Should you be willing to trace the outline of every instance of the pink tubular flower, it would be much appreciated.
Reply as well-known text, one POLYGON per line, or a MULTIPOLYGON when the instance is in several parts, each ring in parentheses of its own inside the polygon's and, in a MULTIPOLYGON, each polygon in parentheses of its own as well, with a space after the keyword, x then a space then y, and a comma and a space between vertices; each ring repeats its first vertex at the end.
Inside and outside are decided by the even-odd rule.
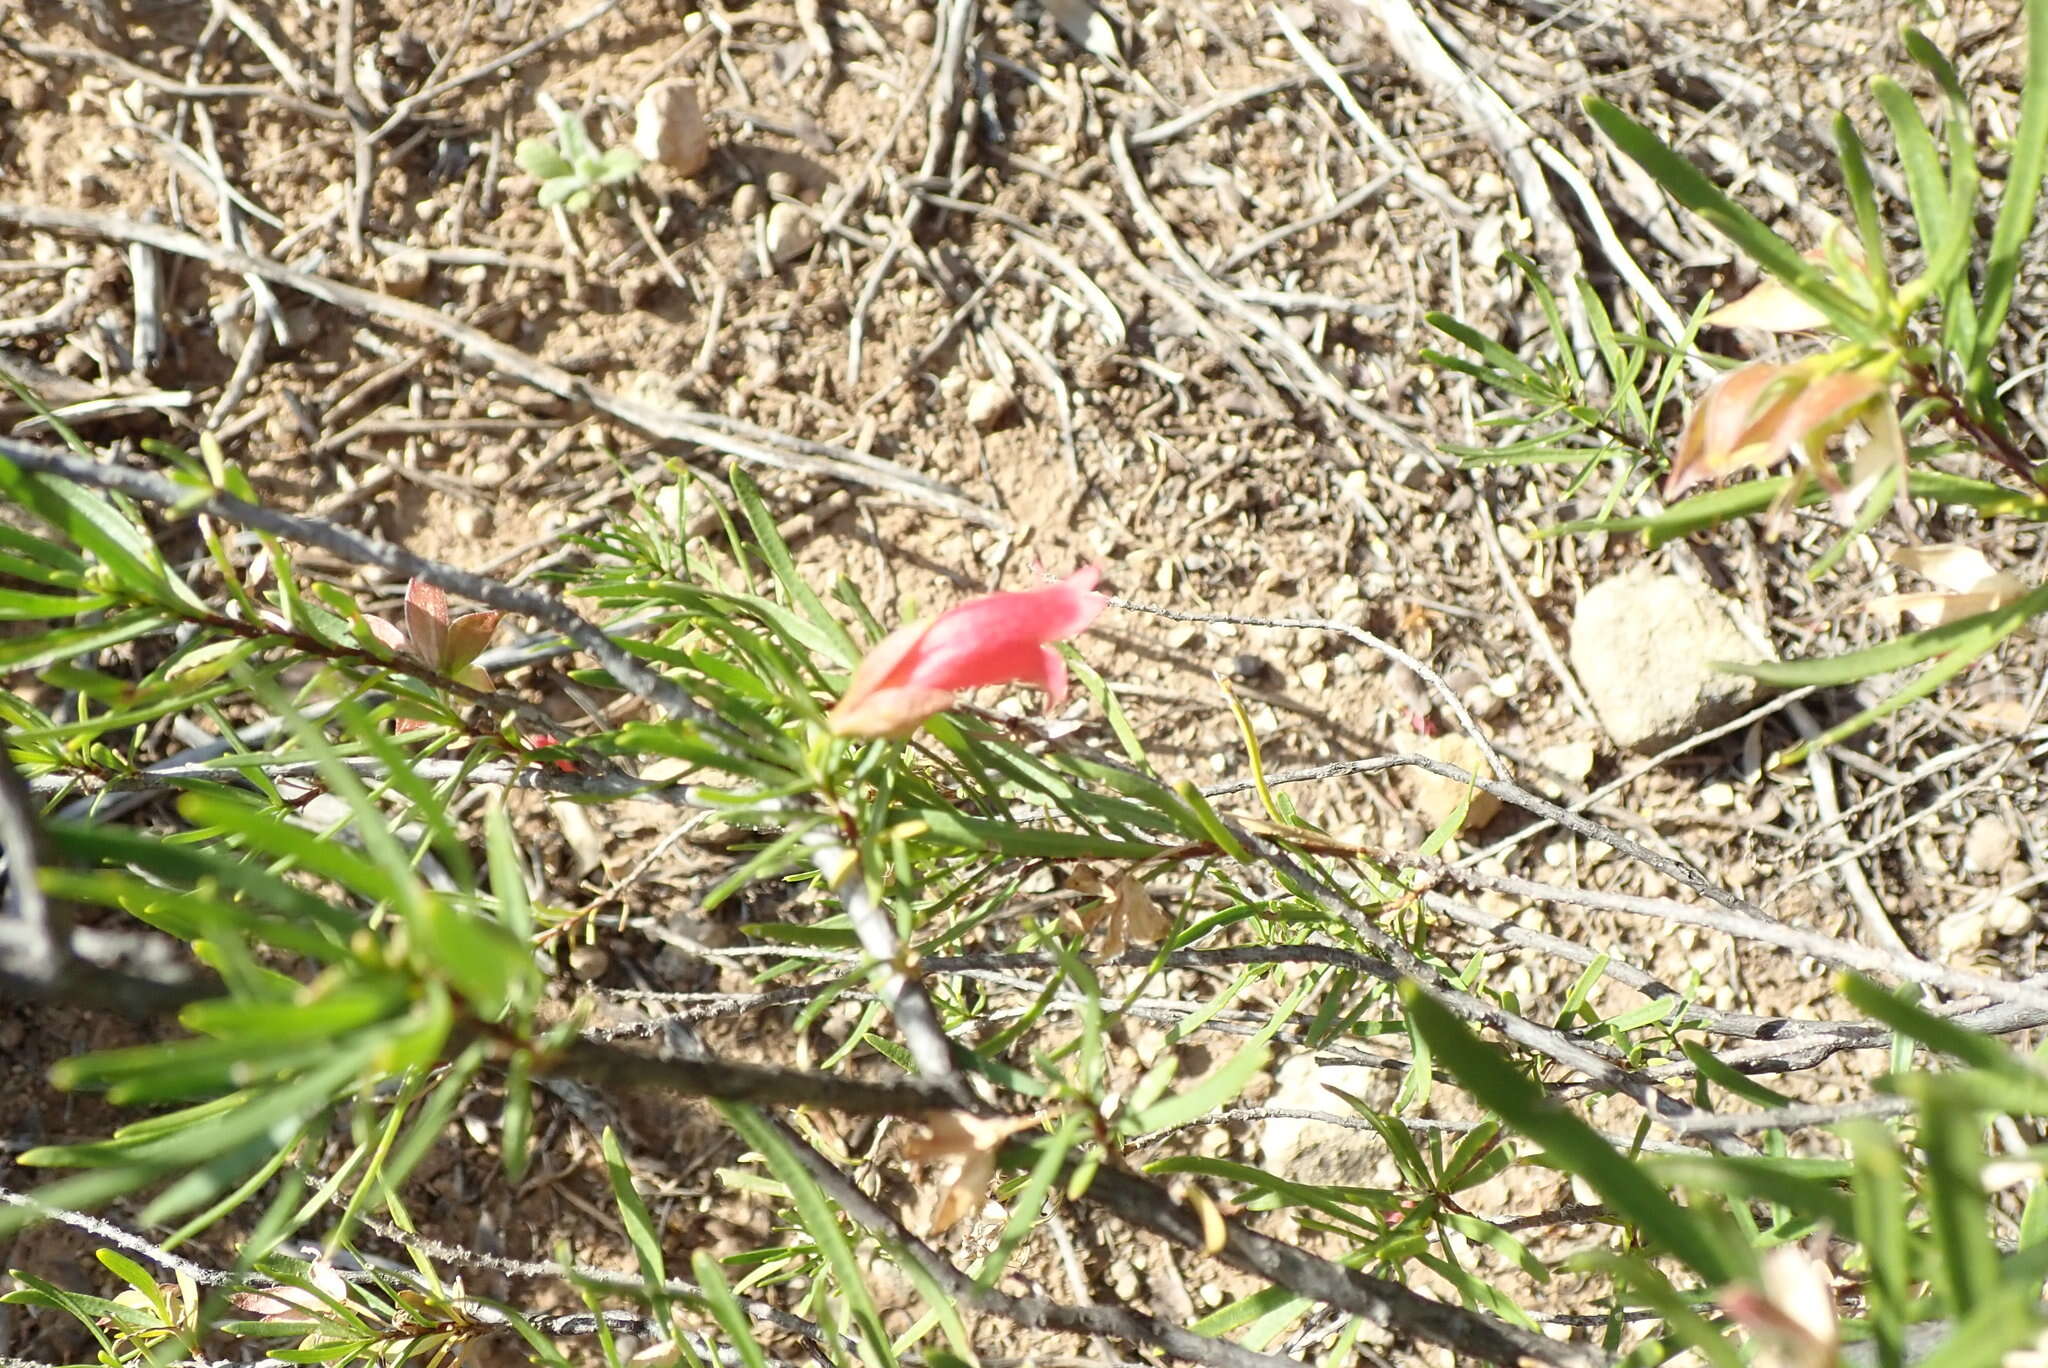
POLYGON ((857 667, 845 692, 828 716, 829 728, 839 736, 906 738, 930 717, 954 705, 958 692, 1001 683, 1024 682, 1043 688, 1055 706, 1066 697, 1067 674, 1063 659, 1051 644, 1082 633, 1108 604, 1105 596, 1093 590, 1101 569, 1089 566, 1056 583, 1034 590, 999 592, 968 600, 936 617, 900 628, 875 645, 857 667))

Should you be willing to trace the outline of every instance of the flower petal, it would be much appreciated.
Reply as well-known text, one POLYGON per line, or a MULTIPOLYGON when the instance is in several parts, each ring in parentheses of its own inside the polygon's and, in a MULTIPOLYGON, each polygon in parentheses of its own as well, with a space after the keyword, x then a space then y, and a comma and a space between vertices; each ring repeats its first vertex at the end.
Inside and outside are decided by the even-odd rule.
POLYGON ((485 611, 468 614, 449 623, 439 666, 444 672, 456 677, 477 658, 488 645, 504 613, 496 611, 485 611))
POLYGON ((897 628, 872 647, 857 665, 840 699, 828 716, 828 721, 835 734, 850 736, 873 736, 889 734, 894 727, 872 730, 867 723, 892 713, 891 707, 885 704, 871 713, 870 704, 877 694, 900 689, 906 661, 933 624, 931 619, 897 628))
MULTIPOLYGON (((410 654, 409 638, 405 631, 385 619, 366 616, 363 620, 366 627, 378 642, 396 654, 403 655, 410 654)), ((281 621, 277 624, 289 631, 289 625, 281 621)))
POLYGON ((1065 676, 1063 663, 1049 668, 1042 646, 1077 635, 1091 624, 1107 604, 1106 597, 1091 590, 1100 572, 1092 566, 1061 582, 1035 590, 1000 592, 962 603, 933 622, 909 664, 907 678, 921 685, 958 691, 1006 682, 1031 682, 1053 693, 1055 674, 1063 697, 1065 676))
POLYGON ((891 686, 873 690, 858 698, 849 693, 828 715, 828 725, 835 735, 853 738, 889 737, 904 740, 929 718, 950 708, 956 700, 954 691, 910 686, 891 686))
POLYGON ((1745 469, 1767 467, 1802 448, 1809 455, 1850 422, 1884 389, 1875 379, 1853 372, 1818 373, 1810 365, 1790 366, 1756 363, 1720 377, 1702 397, 1686 425, 1664 485, 1665 498, 1671 497, 1694 484, 1745 469))
POLYGON ((415 578, 409 582, 405 602, 405 615, 415 657, 438 671, 442 666, 449 616, 446 596, 439 587, 415 578))
POLYGON ((1683 429, 1662 492, 1668 500, 1692 485, 1718 477, 1734 467, 1728 459, 1753 423, 1755 411, 1767 391, 1786 377, 1791 368, 1759 362, 1727 373, 1715 380, 1696 404, 1683 429))
POLYGON ((1003 683, 1029 683, 1044 689, 1057 704, 1068 690, 1065 662, 1050 645, 1084 631, 1106 607, 1107 598, 1093 589, 1101 571, 1092 565, 1059 582, 1032 590, 999 592, 968 600, 927 622, 897 629, 876 645, 861 662, 827 720, 833 732, 843 736, 907 736, 928 717, 951 706, 960 691, 1003 683))

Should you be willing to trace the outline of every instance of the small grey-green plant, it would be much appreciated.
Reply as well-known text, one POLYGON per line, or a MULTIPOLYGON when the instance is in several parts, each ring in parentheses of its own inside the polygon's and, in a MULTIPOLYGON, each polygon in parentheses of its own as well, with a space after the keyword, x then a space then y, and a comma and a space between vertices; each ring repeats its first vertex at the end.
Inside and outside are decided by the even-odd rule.
POLYGON ((544 93, 537 100, 553 125, 553 138, 526 138, 519 143, 515 155, 520 166, 541 182, 537 198, 543 209, 560 205, 571 213, 582 213, 612 188, 636 177, 643 164, 641 157, 628 146, 600 150, 592 140, 582 114, 568 112, 544 93))

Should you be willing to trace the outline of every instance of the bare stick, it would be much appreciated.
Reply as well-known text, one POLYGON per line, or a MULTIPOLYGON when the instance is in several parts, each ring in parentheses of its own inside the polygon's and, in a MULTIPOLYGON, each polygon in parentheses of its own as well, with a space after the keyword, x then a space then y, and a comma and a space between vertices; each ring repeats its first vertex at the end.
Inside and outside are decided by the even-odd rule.
MULTIPOLYGON (((649 1289, 645 1279, 586 1264, 554 1264, 514 1259, 473 1250, 409 1231, 374 1216, 366 1216, 363 1223, 382 1237, 448 1265, 485 1269, 516 1278, 562 1280, 568 1279, 619 1292, 642 1295, 649 1289)), ((754 1297, 742 1295, 738 1300, 750 1319, 822 1345, 836 1338, 822 1327, 754 1297)), ((696 1298, 704 1296, 701 1286, 672 1276, 660 1284, 661 1290, 677 1297, 696 1298)), ((851 1337, 839 1336, 837 1341, 849 1349, 857 1347, 851 1337)))
POLYGON ((165 942, 115 931, 74 928, 67 908, 40 888, 39 872, 48 864, 37 802, 4 750, 0 748, 0 854, 5 860, 5 896, 0 908, 0 991, 43 1000, 63 1000, 139 1018, 171 1011, 221 991, 209 973, 196 972, 164 955, 165 942), (131 972, 122 961, 134 961, 149 972, 131 972))
MULTIPOLYGON (((1406 1339, 1426 1341, 1450 1349, 1454 1358, 1522 1368, 1540 1364, 1558 1368, 1595 1368, 1609 1361, 1591 1346, 1566 1343, 1416 1293, 1404 1285, 1321 1259, 1292 1245, 1259 1234, 1227 1215, 1221 1219, 1225 1239, 1217 1258, 1296 1293, 1362 1317, 1406 1339)), ((1104 1164, 1087 1187, 1086 1199, 1109 1209, 1127 1221, 1193 1250, 1210 1247, 1211 1233, 1194 1209, 1136 1175, 1104 1164)))
MULTIPOLYGON (((1877 945, 1895 955, 1912 957, 1912 949, 1901 937, 1867 877, 1857 854, 1853 851, 1840 864, 1840 880, 1857 910, 1866 935, 1877 945)), ((1831 756, 1827 748, 1812 747, 1805 756, 1805 766, 1824 829, 1831 830, 1840 846, 1847 844, 1840 826, 1842 815, 1831 756)), ((1802 737, 1810 741, 1821 734, 1822 729, 1804 705, 1794 704, 1787 712, 1802 737)))
POLYGON ((1905 954, 1874 949, 1775 922, 1751 910, 1734 911, 1705 908, 1672 900, 1565 887, 1433 861, 1418 861, 1422 868, 1450 881, 1518 897, 1653 918, 1664 924, 1692 925, 1810 957, 1840 969, 1891 976, 1953 992, 2048 1011, 2048 989, 1949 968, 1905 954))
POLYGON ((433 308, 310 273, 174 229, 113 216, 41 206, 0 202, 0 220, 53 231, 147 245, 239 274, 254 276, 341 308, 394 322, 439 338, 488 368, 574 403, 580 403, 660 439, 691 443, 747 461, 845 481, 893 493, 981 525, 1003 527, 1005 520, 951 486, 907 470, 887 460, 830 444, 798 441, 717 414, 648 404, 609 392, 553 364, 537 359, 433 308))
POLYGON ((901 1029, 919 1075, 942 1084, 947 1095, 957 1098, 962 1106, 972 1105, 972 1097, 962 1085, 953 1061, 951 1044, 937 1011, 920 978, 908 967, 889 912, 872 897, 859 853, 821 830, 806 840, 813 864, 847 913, 865 953, 876 962, 881 981, 879 994, 901 1029))
POLYGON ((1301 1368, 1294 1359, 1249 1350, 1225 1340, 1208 1338, 1154 1317, 1119 1307, 1066 1305, 1031 1296, 1014 1296, 979 1284, 910 1231, 895 1214, 879 1204, 787 1125, 772 1122, 831 1199, 850 1217, 923 1268, 946 1291, 967 1305, 1027 1327, 1112 1337, 1136 1345, 1151 1345, 1182 1361, 1222 1368, 1301 1368))
POLYGON ((1276 628, 1329 631, 1345 635, 1413 672, 1438 694, 1464 730, 1479 747, 1493 773, 1504 781, 1511 773, 1458 696, 1434 670, 1415 657, 1376 636, 1350 624, 1320 619, 1283 619, 1203 613, 1167 608, 1117 597, 1110 601, 1119 608, 1183 622, 1210 622, 1276 628))
POLYGON ((1413 450, 1424 446, 1415 435, 1351 393, 1272 311, 1252 305, 1206 272, 1179 241, 1177 234, 1152 202, 1132 159, 1128 131, 1120 123, 1111 128, 1110 152, 1136 221, 1159 242, 1175 265, 1210 304, 1263 337, 1265 346, 1297 379, 1297 384, 1339 413, 1413 450))
POLYGON ((203 513, 329 551, 357 565, 376 566, 395 574, 414 577, 504 611, 536 618, 597 658, 624 688, 660 705, 672 715, 720 730, 725 723, 676 685, 651 671, 558 597, 529 588, 518 588, 418 555, 393 543, 370 539, 326 521, 280 513, 220 492, 202 496, 161 476, 113 462, 88 460, 65 451, 0 437, 0 456, 24 469, 114 491, 186 514, 203 513))
POLYGON ((679 1095, 770 1106, 817 1106, 857 1115, 921 1116, 934 1111, 970 1109, 987 1115, 996 1112, 953 1088, 910 1076, 868 1080, 848 1075, 762 1066, 706 1053, 694 1058, 675 1053, 647 1054, 585 1038, 542 1060, 541 1068, 550 1075, 618 1087, 657 1088, 679 1095))

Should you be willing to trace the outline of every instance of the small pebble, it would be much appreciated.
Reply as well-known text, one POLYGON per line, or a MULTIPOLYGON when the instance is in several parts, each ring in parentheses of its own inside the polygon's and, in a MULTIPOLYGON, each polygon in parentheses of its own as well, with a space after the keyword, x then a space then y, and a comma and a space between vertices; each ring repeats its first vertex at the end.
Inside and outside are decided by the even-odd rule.
POLYGON ((733 194, 731 205, 732 218, 737 222, 748 222, 760 213, 764 200, 762 188, 750 182, 740 185, 733 194))
MULTIPOLYGON (((1406 489, 1419 490, 1431 482, 1434 473, 1428 460, 1419 453, 1410 453, 1397 462, 1393 469, 1391 477, 1396 484, 1406 489)), ((1351 472, 1362 476, 1363 472, 1351 472)))
POLYGON ((1458 666, 1444 672, 1442 677, 1446 687, 1454 693, 1462 694, 1484 685, 1486 678, 1483 672, 1470 666, 1458 666))
POLYGON ((1584 781, 1592 770, 1596 759, 1595 748, 1588 742, 1566 742, 1544 747, 1537 754, 1538 765, 1555 773, 1561 778, 1575 784, 1584 781))
POLYGON ((1999 869, 2014 857, 2018 844, 2016 836, 2002 818, 1993 814, 1985 814, 1973 821, 1967 831, 1963 849, 1963 869, 1969 873, 1989 873, 1999 869))
POLYGON ((792 198, 797 195, 799 188, 798 178, 789 170, 776 170, 767 177, 766 184, 769 195, 778 198, 792 198))
POLYGON ((930 45, 936 34, 936 22, 933 13, 927 9, 920 8, 914 10, 903 19, 903 34, 909 41, 922 45, 930 45))
POLYGON ((992 378, 979 381, 970 393, 965 407, 969 422, 977 431, 990 432, 1004 425, 1012 416, 1015 406, 1015 397, 1010 388, 1001 381, 992 378))
POLYGON ((504 484, 510 477, 512 472, 508 462, 493 458, 478 462, 472 469, 469 479, 471 484, 480 489, 495 489, 504 484))
POLYGON ((703 171, 709 160, 711 141, 695 81, 680 79, 661 82, 649 88, 637 105, 633 148, 648 162, 662 165, 682 177, 694 177, 703 171))
POLYGON ((377 281, 388 294, 405 299, 417 298, 425 289, 431 276, 431 262, 424 252, 413 250, 397 252, 383 258, 377 265, 377 281))
POLYGON ((804 208, 794 203, 782 202, 774 205, 769 213, 766 234, 769 256, 778 264, 786 263, 806 254, 818 242, 818 227, 804 208))
MULTIPOLYGON (((1420 769, 1411 771, 1415 807, 1432 830, 1444 823, 1470 795, 1459 833, 1473 833, 1483 828, 1501 811, 1501 800, 1484 790, 1420 769)), ((1465 770, 1478 777, 1490 777, 1485 755, 1470 737, 1454 733, 1430 739, 1419 748, 1423 754, 1465 770)))
POLYGON ((2032 905, 2016 895, 2005 895, 1995 899, 1986 912, 1986 920, 1991 930, 2002 936, 2014 936, 2026 933, 2036 925, 2036 914, 2032 905))
POLYGON ((455 525, 459 533, 465 537, 475 539, 487 535, 492 528, 492 517, 489 510, 474 506, 464 506, 455 515, 455 525))
POLYGON ((1935 926, 1935 938, 1938 951, 1943 959, 1953 959, 1970 955, 1986 946, 1992 938, 1992 928, 1988 917, 1984 911, 1965 910, 1943 917, 1935 926))
POLYGON ((579 944, 569 954, 569 965, 572 971, 582 978, 593 979, 600 977, 608 970, 610 961, 608 952, 598 945, 579 944))
POLYGON ((1252 681, 1262 676, 1268 668, 1267 663, 1257 655, 1246 653, 1232 655, 1229 664, 1229 670, 1232 676, 1241 681, 1252 681))
POLYGON ((1468 690, 1461 697, 1461 701, 1468 712, 1477 720, 1488 720, 1501 713, 1506 701, 1488 687, 1482 685, 1468 690))
POLYGON ((1300 667, 1299 676, 1302 685, 1310 692, 1320 692, 1327 686, 1330 676, 1330 668, 1327 662, 1320 660, 1311 660, 1300 667))

